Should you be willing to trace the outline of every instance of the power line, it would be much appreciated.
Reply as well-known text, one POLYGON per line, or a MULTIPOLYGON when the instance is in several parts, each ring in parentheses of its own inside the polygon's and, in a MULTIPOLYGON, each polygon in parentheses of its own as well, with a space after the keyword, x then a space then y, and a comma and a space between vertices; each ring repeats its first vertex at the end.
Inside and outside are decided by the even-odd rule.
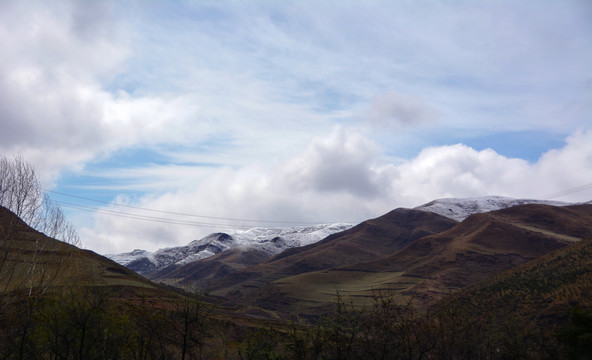
MULTIPOLYGON (((112 206, 116 206, 151 212, 171 215, 192 217, 215 220, 232 221, 262 223, 289 224, 318 224, 322 222, 298 221, 289 221, 267 220, 259 220, 235 218, 210 216, 186 213, 174 212, 149 208, 130 205, 116 203, 112 202, 89 198, 48 189, 44 189, 44 191, 55 194, 88 201, 105 204, 112 206)), ((62 201, 62 203, 70 205, 67 207, 81 206, 77 204, 68 203, 62 201)), ((95 208, 91 208, 95 211, 101 210, 108 211, 103 209, 95 208)), ((121 214, 125 214, 137 216, 137 215, 126 213, 118 213, 121 214)), ((239 227, 247 227, 244 225, 239 225, 239 227)), ((168 220, 166 219, 160 218, 160 220, 168 220)), ((216 223, 211 225, 217 225, 216 223)))
POLYGON ((588 183, 583 185, 572 188, 567 189, 554 193, 546 195, 541 197, 543 199, 550 199, 579 192, 592 188, 592 183, 588 183))
POLYGON ((77 209, 91 212, 95 212, 108 215, 148 221, 171 224, 196 226, 199 227, 212 227, 233 229, 240 228, 250 229, 253 226, 238 225, 234 225, 211 223, 191 221, 187 221, 163 218, 144 215, 134 214, 116 211, 84 206, 67 202, 53 200, 59 205, 63 207, 77 209))

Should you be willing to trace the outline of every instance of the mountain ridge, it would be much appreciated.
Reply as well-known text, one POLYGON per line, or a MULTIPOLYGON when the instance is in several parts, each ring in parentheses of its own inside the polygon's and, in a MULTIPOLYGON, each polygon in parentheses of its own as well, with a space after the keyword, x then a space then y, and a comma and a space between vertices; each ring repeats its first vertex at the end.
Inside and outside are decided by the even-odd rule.
POLYGON ((224 233, 212 233, 203 238, 191 241, 188 245, 160 249, 154 252, 137 249, 131 252, 119 254, 109 254, 105 256, 130 269, 142 275, 148 275, 172 266, 177 267, 210 257, 229 249, 252 250, 270 257, 290 248, 304 246, 320 240, 331 234, 348 229, 354 225, 344 223, 333 223, 316 225, 279 228, 267 228, 257 227, 244 231, 230 234, 224 233))
MULTIPOLYGON (((349 229, 355 225, 342 223, 333 223, 299 227, 277 228, 264 228, 258 227, 243 231, 230 234, 221 232, 209 234, 203 238, 192 241, 186 245, 159 249, 154 252, 137 249, 127 253, 104 255, 107 257, 142 275, 159 278, 165 274, 171 274, 180 267, 215 256, 225 251, 233 250, 235 258, 241 257, 247 265, 252 265, 255 258, 259 263, 269 258, 279 256, 286 257, 302 248, 323 240, 328 236, 349 229)), ((454 198, 443 198, 434 200, 412 209, 437 214, 460 222, 472 214, 488 212, 524 204, 546 204, 556 206, 567 206, 571 203, 546 200, 520 199, 498 196, 486 196, 484 197, 454 198)), ((224 267, 226 272, 230 269, 223 259, 223 264, 215 265, 224 267)), ((212 259, 208 262, 214 262, 218 260, 212 259)), ((181 273, 177 271, 177 277, 181 273)))
POLYGON ((451 198, 442 198, 433 200, 427 203, 414 208, 418 210, 428 211, 451 218, 460 222, 467 218, 470 215, 498 210, 519 205, 530 204, 543 204, 557 206, 565 206, 574 204, 560 201, 529 199, 521 199, 499 196, 487 196, 485 197, 451 198))

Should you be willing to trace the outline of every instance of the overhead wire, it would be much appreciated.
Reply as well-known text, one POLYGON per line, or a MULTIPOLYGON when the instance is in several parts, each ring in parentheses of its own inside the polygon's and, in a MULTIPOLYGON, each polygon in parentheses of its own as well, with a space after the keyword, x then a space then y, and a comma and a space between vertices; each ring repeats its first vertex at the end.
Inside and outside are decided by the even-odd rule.
MULTIPOLYGON (((76 209, 90 212, 94 212, 106 215, 122 217, 139 220, 170 224, 194 226, 199 227, 209 227, 233 229, 248 229, 257 225, 233 224, 228 224, 200 221, 181 220, 155 216, 137 214, 110 209, 86 206, 66 201, 51 199, 63 207, 76 209)), ((187 213, 168 211, 113 202, 95 199, 48 189, 43 189, 43 191, 54 194, 87 201, 109 205, 109 206, 120 207, 144 211, 146 212, 205 219, 248 223, 263 224, 267 223, 276 224, 318 224, 323 222, 291 221, 265 220, 260 220, 202 215, 187 213)), ((567 189, 554 193, 539 197, 542 199, 550 199, 583 191, 592 188, 592 183, 588 183, 577 187, 567 189)))
POLYGON ((583 185, 567 189, 554 193, 539 197, 545 199, 552 199, 557 197, 562 196, 568 195, 586 190, 592 188, 592 183, 588 183, 583 185))
MULTIPOLYGON (((219 217, 186 213, 167 211, 144 207, 130 205, 95 199, 48 189, 42 189, 46 192, 67 197, 104 204, 117 207, 122 207, 149 212, 169 215, 182 216, 213 220, 217 220, 247 223, 264 224, 318 224, 322 222, 296 221, 260 220, 225 217, 219 217)), ((235 225, 206 222, 189 221, 144 215, 130 213, 101 208, 91 207, 60 200, 52 200, 64 207, 96 212, 109 215, 120 216, 150 221, 197 226, 221 227, 232 228, 251 228, 256 225, 233 224, 235 225)))
POLYGON ((234 225, 200 222, 179 220, 136 214, 129 213, 112 210, 98 208, 85 206, 57 200, 52 200, 62 207, 71 208, 103 214, 140 220, 163 223, 194 226, 201 227, 216 227, 233 229, 238 228, 246 228, 244 229, 252 228, 252 226, 240 225, 234 225))

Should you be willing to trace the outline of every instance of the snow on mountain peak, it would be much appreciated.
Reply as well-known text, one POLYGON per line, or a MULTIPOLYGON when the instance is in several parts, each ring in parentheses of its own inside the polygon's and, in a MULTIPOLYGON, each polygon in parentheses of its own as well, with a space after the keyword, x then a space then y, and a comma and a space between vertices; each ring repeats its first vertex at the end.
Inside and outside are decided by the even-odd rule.
POLYGON ((414 209, 431 212, 459 221, 462 221, 470 215, 477 213, 487 212, 525 204, 544 204, 558 206, 565 206, 570 204, 563 202, 546 200, 520 199, 498 196, 489 196, 485 197, 457 198, 448 198, 438 199, 417 207, 414 209))
POLYGON ((351 224, 338 223, 334 224, 327 224, 281 228, 263 228, 257 227, 238 233, 232 235, 233 238, 242 243, 246 247, 250 247, 253 243, 264 244, 269 242, 275 238, 283 238, 286 242, 286 248, 304 246, 318 241, 334 233, 349 229, 352 225, 351 224))
POLYGON ((352 228, 353 224, 337 223, 335 224, 327 224, 281 228, 266 228, 258 227, 232 234, 220 233, 213 233, 201 239, 195 240, 184 246, 159 249, 155 253, 137 249, 128 253, 109 255, 105 256, 141 274, 148 274, 171 265, 182 265, 212 256, 231 248, 239 248, 245 250, 258 250, 266 253, 271 256, 289 248, 303 246, 317 242, 334 233, 352 228))
MULTIPOLYGON (((129 253, 110 255, 105 256, 141 274, 148 274, 171 265, 182 265, 215 255, 227 249, 234 248, 264 252, 271 256, 293 247, 305 246, 319 241, 334 233, 344 231, 352 227, 352 224, 337 223, 279 228, 270 228, 256 227, 251 229, 230 234, 222 233, 214 233, 183 246, 160 249, 153 253, 137 249, 129 253)), ((438 199, 417 207, 414 209, 436 213, 461 222, 471 214, 487 212, 524 204, 546 204, 558 206, 570 205, 569 203, 554 201, 526 199, 518 199, 496 196, 486 197, 456 198, 448 198, 438 199)))

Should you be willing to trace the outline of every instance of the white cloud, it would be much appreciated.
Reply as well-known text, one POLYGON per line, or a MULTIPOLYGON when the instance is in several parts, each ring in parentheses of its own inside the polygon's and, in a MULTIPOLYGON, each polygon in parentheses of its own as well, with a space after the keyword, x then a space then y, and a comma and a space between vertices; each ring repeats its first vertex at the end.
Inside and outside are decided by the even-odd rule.
POLYGON ((321 192, 344 192, 363 197, 374 197, 379 191, 373 171, 371 167, 375 161, 378 151, 376 145, 359 135, 347 134, 343 128, 339 128, 329 138, 321 139, 315 139, 301 155, 290 160, 283 166, 279 176, 281 182, 285 182, 288 187, 297 191, 310 190, 321 192))
POLYGON ((124 91, 110 92, 105 85, 125 69, 124 63, 131 56, 125 28, 113 18, 108 3, 83 4, 77 2, 35 3, 35 11, 31 11, 31 4, 5 3, 0 19, 0 41, 3 55, 0 55, 0 104, 1 114, 0 151, 7 153, 19 152, 36 166, 45 183, 56 179, 64 168, 81 168, 85 163, 119 148, 140 143, 151 144, 169 140, 177 135, 180 140, 189 135, 187 118, 196 109, 181 96, 153 96, 133 97, 124 91))
MULTIPOLYGON (((490 149, 479 151, 461 144, 427 148, 411 159, 396 164, 382 157, 377 145, 358 134, 350 133, 339 127, 329 137, 315 139, 306 150, 277 167, 255 166, 236 169, 224 168, 208 173, 191 188, 143 198, 133 203, 138 206, 176 212, 235 219, 227 220, 200 218, 172 217, 177 220, 191 220, 213 225, 206 227, 191 227, 145 222, 98 214, 94 231, 86 230, 87 245, 100 251, 119 252, 142 246, 152 250, 166 245, 183 244, 214 231, 227 231, 233 226, 278 225, 255 223, 246 220, 300 221, 360 221, 377 216, 397 207, 413 207, 437 198, 500 195, 514 197, 540 197, 592 183, 592 131, 576 133, 568 138, 565 147, 544 153, 534 165, 522 159, 507 158, 490 149)), ((576 202, 591 200, 592 192, 588 191, 567 194, 556 199, 576 202)))

